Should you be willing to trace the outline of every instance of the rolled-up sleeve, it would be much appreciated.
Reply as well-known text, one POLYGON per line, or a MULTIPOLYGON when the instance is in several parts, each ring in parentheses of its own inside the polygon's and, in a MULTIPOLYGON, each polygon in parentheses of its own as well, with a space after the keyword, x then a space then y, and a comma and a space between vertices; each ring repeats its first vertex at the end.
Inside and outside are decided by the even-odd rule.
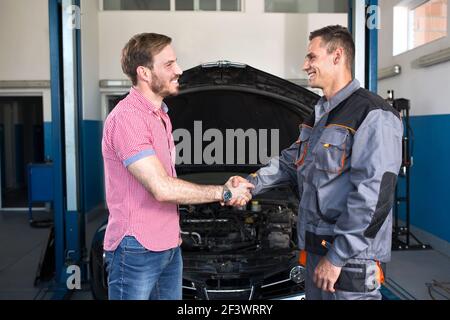
POLYGON ((347 200, 347 210, 340 216, 335 225, 335 239, 327 254, 328 261, 337 266, 343 266, 351 258, 357 255, 367 248, 369 243, 378 233, 384 225, 393 207, 396 182, 401 163, 402 151, 402 140, 403 128, 401 120, 392 112, 378 109, 369 113, 355 134, 351 157, 350 178, 353 189, 347 200))
POLYGON ((149 156, 155 155, 155 151, 153 145, 153 137, 150 129, 139 112, 125 111, 115 116, 109 129, 109 140, 111 144, 111 148, 123 164, 126 167, 139 160, 149 156))

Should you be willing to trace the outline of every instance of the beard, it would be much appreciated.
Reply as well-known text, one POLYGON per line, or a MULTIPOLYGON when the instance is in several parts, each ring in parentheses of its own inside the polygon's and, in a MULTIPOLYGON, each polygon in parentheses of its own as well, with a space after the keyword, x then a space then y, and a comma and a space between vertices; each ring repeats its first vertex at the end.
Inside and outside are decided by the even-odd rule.
POLYGON ((176 95, 179 91, 177 87, 176 89, 171 91, 170 88, 170 82, 166 85, 164 81, 154 73, 152 71, 152 80, 150 88, 152 92, 164 98, 171 95, 176 95))

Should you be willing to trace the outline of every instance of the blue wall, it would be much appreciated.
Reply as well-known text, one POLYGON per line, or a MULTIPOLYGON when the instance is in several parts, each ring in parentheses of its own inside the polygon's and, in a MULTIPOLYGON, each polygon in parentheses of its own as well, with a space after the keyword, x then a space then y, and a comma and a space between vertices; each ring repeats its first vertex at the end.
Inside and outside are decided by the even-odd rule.
POLYGON ((52 123, 50 122, 44 122, 44 155, 45 159, 52 159, 52 123))
POLYGON ((414 134, 413 165, 411 169, 411 224, 440 238, 450 242, 450 131, 450 115, 429 115, 425 116, 415 116, 411 117, 411 124, 414 134))
POLYGON ((83 151, 84 175, 84 200, 86 213, 100 204, 104 202, 105 198, 104 193, 104 179, 103 162, 101 148, 103 121, 84 120, 82 123, 84 136, 83 141, 84 150, 83 151))
MULTIPOLYGON (((83 143, 84 148, 83 153, 83 170, 84 188, 83 192, 84 200, 84 207, 86 213, 100 204, 104 202, 105 198, 104 193, 104 186, 103 163, 101 151, 101 145, 103 121, 84 120, 82 121, 83 143)), ((52 135, 51 126, 51 122, 44 122, 44 129, 45 153, 45 159, 52 159, 51 140, 52 135)))

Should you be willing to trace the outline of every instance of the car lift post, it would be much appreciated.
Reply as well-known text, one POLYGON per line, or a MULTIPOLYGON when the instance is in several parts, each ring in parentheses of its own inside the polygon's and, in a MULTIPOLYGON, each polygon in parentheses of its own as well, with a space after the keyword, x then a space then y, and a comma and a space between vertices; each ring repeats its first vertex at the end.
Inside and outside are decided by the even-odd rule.
POLYGON ((348 24, 348 28, 354 39, 355 45, 354 77, 360 82, 361 86, 377 94, 378 49, 379 8, 378 5, 378 0, 349 0, 348 24))
POLYGON ((79 198, 82 182, 80 159, 81 141, 80 137, 82 133, 80 123, 82 106, 81 101, 81 78, 80 29, 72 27, 74 17, 71 9, 80 7, 80 0, 49 0, 49 23, 50 45, 52 123, 52 151, 54 170, 54 216, 55 282, 54 299, 64 299, 69 292, 67 284, 67 278, 74 273, 67 268, 70 266, 78 266, 81 273, 81 279, 85 278, 86 268, 82 263, 82 259, 85 252, 84 231, 84 218, 83 209, 79 198))
POLYGON ((372 92, 377 93, 378 88, 377 83, 378 85, 378 33, 380 14, 380 10, 378 6, 378 0, 366 0, 365 18, 366 24, 366 64, 365 62, 366 69, 365 78, 366 88, 372 92))

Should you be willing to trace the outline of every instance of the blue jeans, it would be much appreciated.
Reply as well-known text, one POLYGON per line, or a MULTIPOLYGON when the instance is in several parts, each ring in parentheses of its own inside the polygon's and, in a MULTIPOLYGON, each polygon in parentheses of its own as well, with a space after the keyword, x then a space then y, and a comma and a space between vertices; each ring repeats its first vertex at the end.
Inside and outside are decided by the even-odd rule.
POLYGON ((183 266, 180 247, 178 247, 160 252, 151 251, 145 248, 132 236, 125 236, 115 251, 105 251, 105 258, 106 268, 108 275, 108 294, 110 300, 182 300, 182 270, 183 266))

